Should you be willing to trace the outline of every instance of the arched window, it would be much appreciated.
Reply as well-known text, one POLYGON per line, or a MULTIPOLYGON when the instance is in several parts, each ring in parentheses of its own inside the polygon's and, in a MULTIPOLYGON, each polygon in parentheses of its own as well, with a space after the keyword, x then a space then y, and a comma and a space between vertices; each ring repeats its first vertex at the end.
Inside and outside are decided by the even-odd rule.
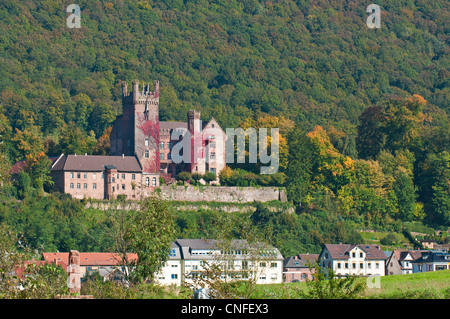
POLYGON ((152 186, 156 186, 156 179, 157 178, 153 177, 152 182, 152 186))
POLYGON ((146 186, 149 186, 149 177, 147 177, 146 180, 145 184, 146 182, 146 186))

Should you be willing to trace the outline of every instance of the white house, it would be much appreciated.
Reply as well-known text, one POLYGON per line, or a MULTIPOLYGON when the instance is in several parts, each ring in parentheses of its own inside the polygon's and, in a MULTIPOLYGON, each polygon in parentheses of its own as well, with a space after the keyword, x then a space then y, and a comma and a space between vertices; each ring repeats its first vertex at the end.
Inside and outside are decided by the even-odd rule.
POLYGON ((346 276, 350 275, 367 276, 385 276, 385 260, 388 259, 379 245, 366 245, 362 244, 358 245, 354 244, 326 244, 319 256, 319 263, 322 268, 332 268, 336 275, 346 276))
POLYGON ((421 257, 426 251, 422 250, 405 250, 407 251, 394 250, 387 259, 386 264, 386 275, 407 274, 413 273, 413 261, 421 257))
POLYGON ((165 265, 160 271, 160 272, 155 275, 155 281, 162 285, 175 285, 180 286, 182 283, 183 265, 180 247, 176 243, 172 242, 168 260, 167 260, 165 265))
POLYGON ((283 279, 282 275, 283 263, 283 258, 277 249, 273 247, 252 247, 244 240, 232 240, 228 245, 212 239, 178 239, 172 245, 171 254, 165 266, 155 277, 158 283, 165 285, 175 284, 178 285, 185 283, 195 286, 197 280, 216 264, 223 268, 219 278, 230 281, 254 279, 257 284, 276 283, 281 283, 283 279))
POLYGON ((450 254, 444 251, 427 251, 426 253, 422 254, 422 256, 416 260, 412 261, 413 269, 413 273, 433 271, 448 269, 450 269, 450 254))

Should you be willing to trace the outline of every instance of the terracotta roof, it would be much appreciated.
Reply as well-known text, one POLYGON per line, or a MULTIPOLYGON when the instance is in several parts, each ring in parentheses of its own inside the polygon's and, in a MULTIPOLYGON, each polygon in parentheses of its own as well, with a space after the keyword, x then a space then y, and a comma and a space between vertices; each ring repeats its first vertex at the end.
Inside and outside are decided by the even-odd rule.
POLYGON ((47 264, 54 264, 58 266, 60 266, 66 271, 67 271, 68 265, 65 263, 61 261, 55 261, 37 260, 33 260, 31 261, 25 262, 24 266, 19 267, 15 267, 14 272, 19 278, 23 278, 24 274, 25 274, 25 270, 28 265, 33 264, 39 266, 41 266, 47 264))
POLYGON ((116 167, 119 172, 141 172, 142 170, 140 165, 135 156, 111 156, 89 155, 62 155, 52 168, 52 171, 64 170, 65 171, 92 171, 99 172, 104 170, 106 165, 111 165, 116 167))
MULTIPOLYGON (((26 164, 26 162, 24 161, 18 161, 10 168, 9 173, 12 174, 17 174, 25 168, 26 164)), ((57 161, 59 157, 49 157, 47 158, 51 161, 51 165, 52 165, 57 161)))
MULTIPOLYGON (((120 264, 121 259, 120 255, 116 253, 106 252, 94 253, 96 252, 80 252, 80 266, 95 266, 93 265, 102 266, 114 266, 120 264)), ((46 261, 52 262, 56 260, 61 261, 64 263, 69 264, 69 252, 62 252, 60 253, 43 253, 43 259, 46 261)), ((128 260, 137 260, 137 254, 128 253, 128 260)))
POLYGON ((326 244, 325 246, 333 259, 349 259, 349 253, 353 248, 358 247, 366 253, 366 259, 377 259, 377 260, 381 259, 386 260, 384 259, 388 259, 379 245, 367 244, 368 245, 362 244, 357 245, 355 244, 326 244))

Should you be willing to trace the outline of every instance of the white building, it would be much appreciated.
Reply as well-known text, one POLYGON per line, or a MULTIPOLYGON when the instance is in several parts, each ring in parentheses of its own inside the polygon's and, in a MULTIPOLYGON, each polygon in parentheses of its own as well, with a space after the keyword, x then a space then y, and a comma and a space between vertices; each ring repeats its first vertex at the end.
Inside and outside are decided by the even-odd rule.
POLYGON ((330 244, 326 244, 319 256, 319 263, 322 268, 332 268, 336 275, 346 276, 350 275, 367 276, 385 276, 385 260, 388 259, 379 245, 369 245, 330 244))
POLYGON ((202 239, 178 239, 172 246, 171 254, 166 265, 156 277, 157 282, 164 285, 168 285, 173 284, 180 285, 184 283, 196 286, 196 282, 216 265, 222 266, 222 273, 219 274, 220 279, 229 281, 254 279, 257 284, 282 283, 283 258, 277 249, 273 247, 250 247, 245 240, 233 240, 227 245, 216 240, 202 239))
POLYGON ((180 248, 176 243, 172 242, 168 260, 165 265, 155 277, 156 282, 162 285, 175 285, 180 286, 182 283, 182 277, 183 271, 182 266, 183 266, 180 248))
POLYGON ((416 273, 432 271, 443 270, 450 269, 450 254, 444 251, 433 250, 423 253, 421 257, 411 262, 413 266, 413 273, 416 273))

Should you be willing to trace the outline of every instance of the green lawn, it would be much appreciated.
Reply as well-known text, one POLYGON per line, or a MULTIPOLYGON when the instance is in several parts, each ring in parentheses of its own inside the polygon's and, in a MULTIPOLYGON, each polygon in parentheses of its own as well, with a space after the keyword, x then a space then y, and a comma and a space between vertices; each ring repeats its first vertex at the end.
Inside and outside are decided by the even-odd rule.
MULTIPOLYGON (((425 273, 398 275, 384 276, 380 278, 380 288, 366 288, 364 292, 360 294, 357 298, 370 299, 450 299, 450 270, 444 270, 440 271, 430 272, 425 273)), ((299 298, 295 291, 300 291, 307 288, 305 283, 282 283, 284 284, 261 285, 256 286, 251 298, 271 298, 282 299, 299 298)), ((366 278, 360 278, 361 281, 366 281, 366 278)))
POLYGON ((443 270, 439 271, 413 274, 384 276, 380 278, 380 288, 367 288, 364 297, 371 298, 395 298, 432 299, 450 299, 450 270, 443 270))

